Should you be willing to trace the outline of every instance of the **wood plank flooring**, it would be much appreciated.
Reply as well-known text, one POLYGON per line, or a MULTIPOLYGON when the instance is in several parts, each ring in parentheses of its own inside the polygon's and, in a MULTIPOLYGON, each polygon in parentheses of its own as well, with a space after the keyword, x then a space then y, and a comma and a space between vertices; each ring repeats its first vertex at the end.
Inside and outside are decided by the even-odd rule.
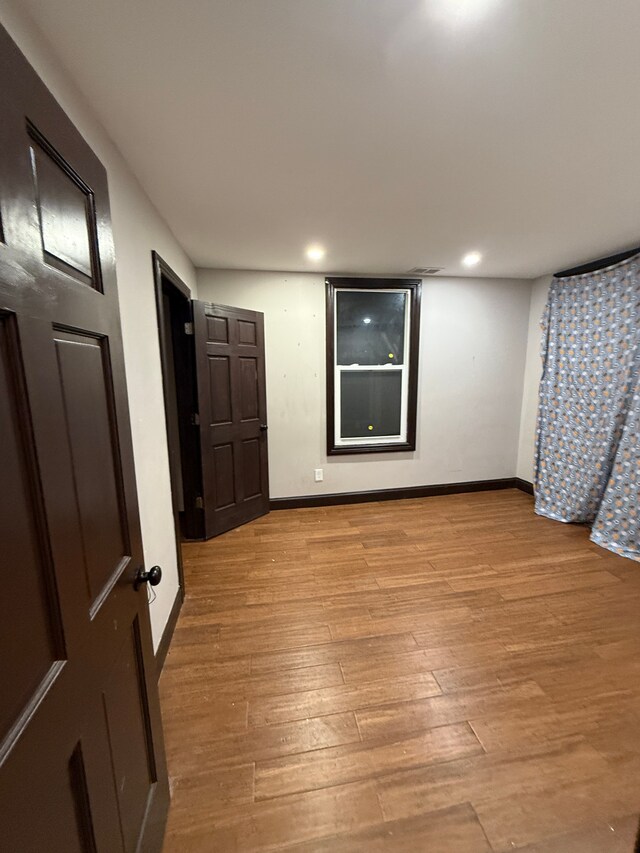
POLYGON ((535 517, 530 496, 510 490, 351 506, 278 511, 209 542, 184 547, 187 596, 160 683, 172 794, 165 853, 214 853, 287 850, 299 853, 478 853, 523 850, 529 853, 631 853, 640 805, 640 566, 590 544, 587 529, 535 517))

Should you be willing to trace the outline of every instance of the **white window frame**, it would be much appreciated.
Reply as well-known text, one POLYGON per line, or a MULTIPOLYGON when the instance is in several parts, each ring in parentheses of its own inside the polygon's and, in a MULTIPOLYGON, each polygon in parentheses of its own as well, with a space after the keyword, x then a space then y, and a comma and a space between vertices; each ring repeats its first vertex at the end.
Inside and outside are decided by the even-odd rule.
POLYGON ((409 386, 411 326, 411 300, 412 294, 410 288, 357 288, 336 286, 334 291, 335 295, 335 307, 333 313, 334 357, 334 439, 335 447, 342 448, 383 445, 406 444, 408 428, 408 398, 409 386), (405 294, 404 319, 404 343, 402 364, 387 363, 379 365, 361 364, 341 365, 337 363, 338 343, 338 314, 337 307, 338 295, 343 292, 365 293, 401 293, 405 294), (341 401, 342 387, 341 380, 343 371, 355 372, 401 371, 402 375, 401 388, 400 434, 394 435, 382 435, 374 436, 368 435, 342 438, 341 433, 341 401))

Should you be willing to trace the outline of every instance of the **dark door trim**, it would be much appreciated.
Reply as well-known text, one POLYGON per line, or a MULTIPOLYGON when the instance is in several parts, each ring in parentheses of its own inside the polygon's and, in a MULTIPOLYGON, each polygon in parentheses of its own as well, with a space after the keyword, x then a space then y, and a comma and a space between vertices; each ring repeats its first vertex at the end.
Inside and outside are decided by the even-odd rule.
MULTIPOLYGON (((155 250, 151 252, 153 269, 162 375, 166 434, 170 454, 172 447, 171 429, 169 423, 170 383, 176 383, 176 375, 168 375, 168 365, 173 364, 173 358, 167 358, 173 346, 166 331, 171 320, 166 315, 164 295, 167 284, 173 289, 178 298, 184 298, 184 312, 185 322, 191 322, 191 290, 155 250)), ((185 537, 180 518, 179 489, 183 488, 176 480, 174 465, 170 465, 171 493, 176 543, 176 556, 178 568, 181 601, 184 600, 185 593, 184 574, 181 549, 180 545, 183 538, 193 538, 185 537)), ((180 442, 180 453, 184 456, 184 451, 181 431, 180 442)), ((197 441, 197 430, 193 429, 192 441, 197 441)), ((185 340, 192 340, 185 332, 185 340)))
POLYGON ((154 267, 154 278, 156 286, 156 294, 158 289, 158 284, 162 275, 169 280, 173 286, 177 288, 186 299, 191 300, 191 290, 155 250, 152 250, 152 256, 154 267))
POLYGON ((346 277, 327 277, 325 281, 326 291, 326 400, 327 456, 415 451, 417 414, 420 322, 422 279, 359 278, 346 277), (399 443, 384 443, 356 444, 349 446, 338 445, 335 433, 335 366, 336 346, 334 322, 336 307, 336 290, 341 288, 371 290, 378 288, 391 290, 396 289, 410 291, 410 317, 408 366, 408 387, 406 441, 399 443))

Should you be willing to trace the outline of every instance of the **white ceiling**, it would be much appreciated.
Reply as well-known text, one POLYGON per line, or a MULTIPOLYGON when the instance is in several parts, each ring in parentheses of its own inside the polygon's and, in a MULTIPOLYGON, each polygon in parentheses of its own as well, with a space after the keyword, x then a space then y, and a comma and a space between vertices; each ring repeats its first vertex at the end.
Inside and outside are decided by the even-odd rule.
POLYGON ((447 274, 465 274, 459 258, 471 249, 483 252, 483 262, 471 272, 483 276, 533 276, 640 244, 640 1, 632 0, 127 0, 21 0, 89 99, 161 213, 197 266, 267 269, 402 273, 415 266, 442 265, 447 274), (304 247, 313 241, 326 246, 326 260, 316 265, 305 259, 304 247))

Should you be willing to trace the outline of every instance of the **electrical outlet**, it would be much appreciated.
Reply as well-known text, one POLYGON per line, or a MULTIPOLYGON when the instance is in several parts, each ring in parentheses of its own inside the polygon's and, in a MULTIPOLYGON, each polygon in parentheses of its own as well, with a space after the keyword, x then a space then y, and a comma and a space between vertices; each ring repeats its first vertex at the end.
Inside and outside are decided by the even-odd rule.
POLYGON ((320 469, 314 469, 314 478, 315 482, 322 482, 323 480, 323 469, 319 468, 320 469))

